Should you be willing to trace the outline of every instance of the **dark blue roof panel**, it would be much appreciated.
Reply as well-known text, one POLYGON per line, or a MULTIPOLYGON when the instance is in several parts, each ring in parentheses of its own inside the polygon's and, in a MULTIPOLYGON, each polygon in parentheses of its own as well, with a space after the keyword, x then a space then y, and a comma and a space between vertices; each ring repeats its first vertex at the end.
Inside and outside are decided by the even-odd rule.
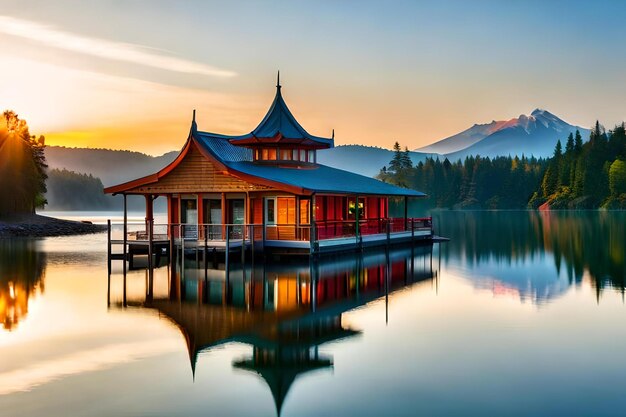
POLYGON ((292 186, 303 188, 315 192, 372 195, 389 195, 422 197, 426 195, 420 192, 395 186, 372 178, 346 171, 318 164, 296 167, 290 167, 252 163, 252 150, 233 145, 229 141, 229 137, 205 132, 194 131, 194 137, 199 144, 228 167, 236 171, 249 175, 292 186))
POLYGON ((286 105, 281 93, 281 87, 277 85, 277 91, 274 100, 267 113, 259 125, 250 134, 257 138, 274 138, 280 133, 283 137, 291 139, 307 139, 333 147, 333 139, 317 137, 309 134, 297 121, 286 105))
POLYGON ((252 161, 252 150, 248 148, 233 145, 228 141, 232 137, 205 132, 198 132, 194 132, 194 136, 203 147, 211 152, 216 157, 224 162, 233 161, 252 161))
POLYGON ((424 193, 391 185, 375 179, 350 172, 317 164, 310 167, 294 168, 271 165, 263 165, 244 161, 242 162, 228 162, 227 166, 242 173, 293 186, 299 187, 316 192, 323 193, 357 194, 366 195, 389 195, 423 197, 424 193))

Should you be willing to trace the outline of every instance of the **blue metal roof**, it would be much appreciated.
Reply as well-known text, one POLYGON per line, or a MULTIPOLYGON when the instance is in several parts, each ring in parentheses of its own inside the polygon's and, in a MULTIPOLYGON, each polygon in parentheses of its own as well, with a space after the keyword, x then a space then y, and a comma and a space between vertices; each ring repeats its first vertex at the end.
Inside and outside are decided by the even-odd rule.
POLYGON ((204 146, 204 148, 210 151, 215 157, 224 162, 233 161, 252 161, 252 150, 246 147, 236 146, 233 145, 228 141, 233 137, 205 132, 194 131, 194 136, 200 144, 204 146))
POLYGON ((252 151, 246 148, 233 145, 229 142, 229 137, 205 132, 194 131, 193 136, 202 147, 228 167, 236 171, 249 175, 288 185, 306 189, 315 192, 372 195, 389 195, 423 197, 424 193, 391 185, 375 179, 350 172, 318 164, 291 167, 256 163, 252 162, 252 151))
POLYGON ((290 167, 260 164, 246 161, 239 162, 227 162, 227 166, 242 173, 289 185, 299 187, 316 192, 321 193, 357 194, 366 195, 388 195, 422 197, 426 195, 418 191, 398 187, 375 179, 350 172, 318 164, 305 167, 290 167))
POLYGON ((224 138, 234 142, 252 139, 271 139, 280 134, 283 138, 298 141, 310 141, 330 147, 334 147, 334 138, 325 138, 312 135, 307 132, 297 121, 287 106, 282 96, 281 90, 281 86, 277 85, 276 95, 267 113, 261 122, 251 133, 237 136, 233 136, 214 134, 208 134, 215 137, 224 138))
POLYGON ((275 98, 267 113, 259 125, 250 134, 257 138, 273 138, 280 133, 284 137, 290 139, 295 139, 310 140, 333 147, 333 139, 319 137, 309 134, 297 121, 287 106, 282 96, 281 90, 281 86, 277 84, 277 89, 275 98))

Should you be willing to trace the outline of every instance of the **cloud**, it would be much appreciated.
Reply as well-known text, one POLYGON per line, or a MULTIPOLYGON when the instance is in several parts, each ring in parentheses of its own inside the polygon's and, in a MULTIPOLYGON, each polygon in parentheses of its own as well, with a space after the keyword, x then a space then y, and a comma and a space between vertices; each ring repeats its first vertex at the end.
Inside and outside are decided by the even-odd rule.
POLYGON ((37 362, 29 366, 0 374, 0 396, 32 390, 34 388, 63 378, 88 372, 94 372, 143 359, 167 354, 178 350, 178 342, 172 339, 163 339, 110 345, 74 353, 69 355, 45 361, 37 362))
POLYGON ((34 41, 47 46, 107 59, 127 62, 175 72, 198 74, 217 77, 229 77, 236 76, 235 72, 180 58, 158 54, 152 49, 138 45, 88 37, 64 31, 38 23, 13 17, 0 15, 0 33, 34 41))

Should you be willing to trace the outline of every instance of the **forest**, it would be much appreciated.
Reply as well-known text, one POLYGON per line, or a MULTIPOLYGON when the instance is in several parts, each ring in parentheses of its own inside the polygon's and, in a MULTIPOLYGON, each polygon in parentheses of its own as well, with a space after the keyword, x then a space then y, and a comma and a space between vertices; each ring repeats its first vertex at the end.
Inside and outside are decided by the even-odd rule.
POLYGON ((48 173, 48 182, 46 198, 48 202, 48 208, 56 210, 108 210, 118 208, 119 204, 113 198, 103 193, 103 185, 100 179, 91 175, 78 173, 64 169, 51 169, 48 173))
POLYGON ((467 157, 464 161, 451 162, 446 158, 429 158, 413 166, 407 148, 403 150, 397 141, 394 147, 394 155, 388 166, 383 167, 376 178, 403 187, 420 190, 429 196, 426 202, 428 208, 475 209, 515 209, 538 208, 565 209, 593 209, 597 208, 626 209, 626 135, 623 123, 608 132, 597 121, 585 143, 579 132, 564 139, 566 144, 564 150, 560 140, 556 144, 553 157, 546 159, 537 159, 533 157, 510 157, 485 158, 478 156, 467 157))
POLYGON ((46 191, 47 167, 44 153, 45 143, 45 137, 31 135, 26 121, 21 119, 15 112, 8 110, 3 112, 0 122, 0 216, 4 216, 19 213, 34 213, 35 209, 46 205, 44 195, 46 191))

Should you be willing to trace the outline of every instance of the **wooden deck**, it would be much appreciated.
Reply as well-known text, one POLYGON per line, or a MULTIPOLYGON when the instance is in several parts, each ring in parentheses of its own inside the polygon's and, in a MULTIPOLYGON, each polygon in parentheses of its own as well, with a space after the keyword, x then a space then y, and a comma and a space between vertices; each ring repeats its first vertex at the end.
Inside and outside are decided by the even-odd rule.
MULTIPOLYGON (((109 259, 125 259, 132 263, 135 255, 144 255, 169 256, 170 252, 175 251, 179 254, 201 253, 202 258, 211 253, 221 253, 226 257, 239 252, 243 258, 248 254, 260 253, 275 253, 287 255, 321 255, 342 252, 357 251, 366 248, 418 242, 425 243, 431 243, 438 237, 434 235, 432 227, 413 227, 408 230, 391 231, 389 228, 386 233, 374 233, 314 240, 273 239, 268 237, 266 233, 259 233, 258 225, 237 225, 248 232, 238 234, 236 238, 217 239, 199 232, 196 225, 195 235, 186 234, 184 227, 167 225, 171 238, 163 233, 151 235, 140 231, 126 232, 127 239, 123 239, 123 234, 115 239, 111 237, 111 225, 109 225, 109 259)), ((226 232, 223 236, 230 236, 229 229, 232 225, 223 225, 226 232)))

